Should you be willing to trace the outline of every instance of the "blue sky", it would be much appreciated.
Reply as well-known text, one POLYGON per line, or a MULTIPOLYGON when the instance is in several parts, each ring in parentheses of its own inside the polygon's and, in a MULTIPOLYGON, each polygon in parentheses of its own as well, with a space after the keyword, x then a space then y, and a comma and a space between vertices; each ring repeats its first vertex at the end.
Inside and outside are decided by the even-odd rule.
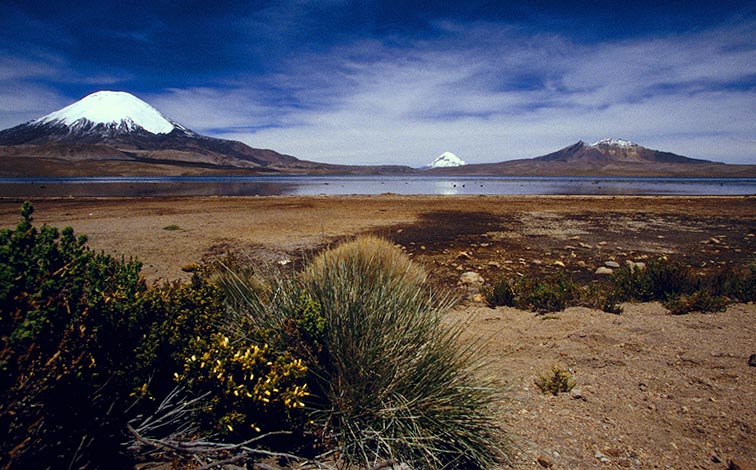
POLYGON ((752 1, 680 2, 611 1, 603 2, 543 1, 526 2, 438 1, 186 1, 0 1, 0 128, 7 128, 54 111, 96 90, 126 90, 149 102, 168 117, 202 134, 238 140, 310 160, 338 163, 423 165, 448 150, 473 164, 539 156, 577 142, 612 137, 630 139, 648 147, 730 163, 756 163, 756 5, 752 1))

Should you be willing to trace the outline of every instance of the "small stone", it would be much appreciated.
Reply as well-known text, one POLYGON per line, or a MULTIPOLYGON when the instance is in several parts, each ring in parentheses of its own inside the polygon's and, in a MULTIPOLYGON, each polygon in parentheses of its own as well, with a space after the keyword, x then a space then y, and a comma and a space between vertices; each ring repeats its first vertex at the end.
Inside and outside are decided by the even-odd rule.
POLYGON ((478 273, 471 271, 463 273, 460 277, 460 283, 467 285, 473 286, 477 285, 481 285, 485 282, 483 277, 478 273))
POLYGON ((582 393, 582 390, 578 387, 574 387, 569 393, 571 398, 573 399, 580 400, 585 400, 585 398, 582 393))
POLYGON ((542 466, 544 468, 550 468, 553 466, 553 462, 549 459, 545 457, 541 456, 539 456, 537 460, 538 464, 542 466))
POLYGON ((592 249, 593 247, 592 245, 585 243, 582 242, 578 244, 580 247, 588 249, 592 249))
POLYGON ((618 268, 620 267, 619 263, 618 263, 614 261, 607 261, 603 264, 606 266, 610 268, 618 268))
POLYGON ((544 263, 539 259, 533 259, 531 262, 532 264, 537 265, 541 265, 544 263))
POLYGON ((752 354, 749 358, 748 364, 752 367, 756 367, 756 354, 752 354))
POLYGON ((565 263, 564 263, 561 261, 558 260, 553 263, 556 266, 562 267, 566 267, 565 263))
POLYGON ((609 458, 605 456, 602 452, 598 451, 595 454, 595 458, 602 462, 603 463, 610 463, 611 461, 609 458))
POLYGON ((626 260, 626 264, 629 268, 631 272, 635 272, 636 270, 640 271, 645 269, 646 265, 644 262, 635 262, 631 260, 626 260))
POLYGON ((613 271, 612 269, 607 267, 601 266, 595 272, 595 274, 602 275, 610 275, 614 272, 613 271))
POLYGON ((472 257, 470 254, 465 251, 459 251, 456 257, 458 259, 471 259, 472 257))
POLYGON ((501 264, 499 262, 495 261, 489 261, 488 260, 487 265, 492 267, 499 268, 501 267, 501 264))
POLYGON ((581 260, 580 259, 577 263, 578 266, 582 268, 585 268, 587 265, 585 261, 581 260))

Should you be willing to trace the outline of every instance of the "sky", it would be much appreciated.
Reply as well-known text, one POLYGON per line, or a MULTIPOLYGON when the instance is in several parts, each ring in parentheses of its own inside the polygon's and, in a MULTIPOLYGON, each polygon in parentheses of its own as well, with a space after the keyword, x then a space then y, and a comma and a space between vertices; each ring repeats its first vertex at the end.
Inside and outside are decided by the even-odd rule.
POLYGON ((447 150, 470 163, 484 163, 539 156, 583 140, 589 143, 607 137, 627 139, 647 147, 721 162, 756 164, 756 3, 752 1, 496 1, 346 1, 336 0, 256 1, 70 1, 0 0, 0 130, 50 113, 98 90, 128 91, 151 104, 169 118, 201 134, 235 140, 309 160, 345 164, 384 164, 425 165, 447 150))

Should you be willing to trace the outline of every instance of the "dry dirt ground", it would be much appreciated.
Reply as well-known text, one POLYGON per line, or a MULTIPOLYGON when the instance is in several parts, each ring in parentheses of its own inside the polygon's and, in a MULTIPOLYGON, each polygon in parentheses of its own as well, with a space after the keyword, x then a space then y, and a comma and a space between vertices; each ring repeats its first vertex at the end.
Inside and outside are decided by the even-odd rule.
MULTIPOLYGON (((135 256, 144 262, 143 272, 150 282, 187 278, 181 267, 233 251, 258 262, 297 266, 317 249, 361 233, 373 233, 391 239, 428 268, 434 281, 466 298, 450 315, 450 320, 467 322, 467 339, 482 345, 487 365, 482 369, 502 387, 499 415, 511 438, 515 468, 660 468, 695 469, 756 468, 756 367, 748 367, 749 356, 756 353, 756 305, 733 305, 725 313, 670 316, 660 304, 625 304, 621 316, 576 307, 545 317, 509 308, 491 309, 472 299, 473 292, 457 284, 461 272, 476 271, 489 282, 499 276, 538 275, 565 268, 584 284, 601 280, 594 270, 608 261, 637 261, 662 256, 687 261, 702 271, 729 264, 744 264, 756 259, 756 198, 746 197, 457 197, 384 195, 380 196, 205 198, 35 200, 35 221, 62 227, 68 225, 90 237, 90 247, 120 256, 135 256), (553 397, 541 394, 533 381, 553 365, 571 370, 577 385, 573 393, 553 397)), ((20 201, 0 200, 0 227, 10 227, 17 222, 20 201)))

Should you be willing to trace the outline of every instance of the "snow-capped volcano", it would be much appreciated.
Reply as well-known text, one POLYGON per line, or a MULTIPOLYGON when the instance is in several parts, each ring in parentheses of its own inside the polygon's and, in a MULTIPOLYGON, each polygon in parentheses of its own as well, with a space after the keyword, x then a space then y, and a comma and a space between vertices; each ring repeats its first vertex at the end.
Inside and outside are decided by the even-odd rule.
POLYGON ((53 142, 64 143, 91 144, 113 143, 126 144, 133 139, 152 139, 159 137, 182 135, 189 136, 197 136, 193 132, 166 118, 158 111, 142 100, 126 92, 112 91, 101 91, 91 94, 72 104, 61 109, 13 128, 0 132, 0 145, 39 145, 53 142))
MULTIPOLYGON (((130 171, 121 168, 135 168, 139 165, 168 165, 171 171, 200 171, 205 168, 214 171, 234 171, 238 169, 271 172, 304 171, 311 169, 325 169, 327 165, 302 160, 270 150, 253 148, 241 142, 202 136, 166 118, 158 111, 142 100, 128 93, 113 91, 99 91, 57 111, 9 129, 0 131, 0 155, 36 159, 38 163, 27 165, 40 173, 69 171, 71 161, 91 174, 107 174, 130 171)), ((150 171, 161 172, 165 169, 151 167, 150 171)))
POLYGON ((429 168, 443 168, 463 166, 466 165, 466 162, 458 157, 454 154, 447 151, 442 154, 435 159, 429 166, 429 168))
POLYGON ((72 104, 38 119, 31 121, 30 125, 55 124, 62 124, 73 129, 103 126, 108 129, 124 132, 132 132, 140 128, 153 134, 166 134, 179 127, 167 119, 158 111, 142 100, 126 92, 110 91, 100 91, 91 94, 72 104))

